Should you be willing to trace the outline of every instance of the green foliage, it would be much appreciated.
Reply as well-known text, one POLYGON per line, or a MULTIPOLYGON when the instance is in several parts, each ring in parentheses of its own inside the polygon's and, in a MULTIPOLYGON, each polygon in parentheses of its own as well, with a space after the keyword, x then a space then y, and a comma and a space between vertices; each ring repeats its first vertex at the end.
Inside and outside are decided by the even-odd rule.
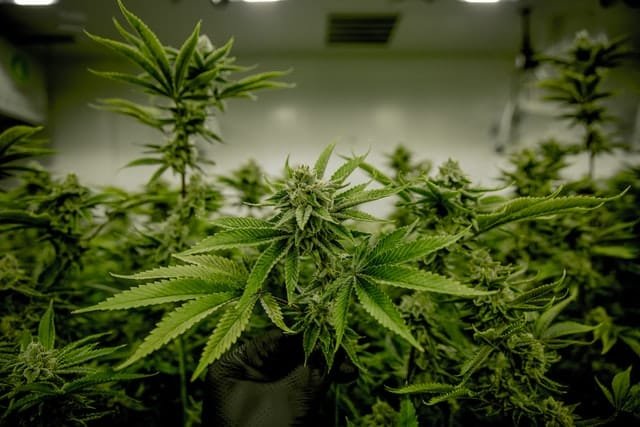
POLYGON ((34 135, 41 131, 40 127, 19 126, 15 126, 0 133, 0 179, 4 179, 13 175, 17 172, 34 171, 33 167, 22 164, 22 161, 29 158, 51 154, 52 152, 42 146, 42 141, 31 139, 34 135))
POLYGON ((478 215, 476 219, 479 231, 482 232, 489 230, 497 226, 512 222, 537 218, 555 214, 574 212, 579 212, 599 207, 605 202, 613 199, 605 199, 596 197, 584 196, 577 196, 559 197, 555 194, 549 196, 536 198, 532 197, 518 198, 511 200, 493 212, 485 214, 478 215))
POLYGON ((637 384, 631 387, 630 378, 631 366, 624 371, 617 373, 613 378, 610 389, 606 387, 596 378, 597 383, 603 393, 609 402, 613 407, 616 413, 622 412, 637 413, 640 409, 640 384, 637 384))
MULTIPOLYGON (((485 238, 488 245, 494 249, 496 258, 508 262, 524 264, 544 277, 550 277, 564 271, 571 290, 569 298, 551 306, 536 319, 534 334, 551 347, 562 344, 552 371, 566 383, 565 401, 581 402, 576 411, 581 412, 587 423, 600 424, 637 423, 637 414, 603 416, 610 411, 608 402, 590 377, 612 376, 637 362, 637 318, 637 309, 633 307, 634 284, 638 279, 637 177, 632 166, 608 178, 596 180, 592 176, 597 156, 620 146, 609 135, 610 129, 605 126, 610 120, 605 101, 613 94, 602 89, 608 70, 618 65, 629 54, 623 40, 593 39, 581 32, 566 56, 548 59, 558 68, 558 75, 543 85, 549 90, 551 100, 560 103, 569 119, 583 130, 583 144, 562 145, 553 140, 511 156, 511 169, 503 172, 503 181, 515 184, 514 192, 520 196, 542 198, 561 183, 565 186, 557 191, 557 200, 567 197, 591 198, 605 194, 618 194, 602 206, 579 215, 549 217, 539 222, 522 222, 509 226, 508 233, 488 232, 485 238), (573 155, 582 152, 590 153, 589 175, 580 181, 567 181, 562 177, 573 155), (593 334, 592 340, 575 340, 583 333, 593 334)), ((581 419, 571 410, 571 420, 581 419)))
MULTIPOLYGON (((295 330, 301 330, 308 337, 306 353, 311 353, 321 335, 320 342, 329 365, 348 327, 348 314, 353 289, 364 310, 383 326, 396 333, 421 350, 384 289, 386 285, 408 289, 463 296, 487 295, 485 291, 470 288, 443 276, 403 265, 423 258, 452 244, 462 236, 441 235, 418 239, 409 239, 410 229, 403 229, 377 237, 354 229, 347 221, 351 216, 345 214, 346 210, 398 192, 402 187, 369 190, 363 185, 348 187, 344 182, 364 159, 359 157, 347 161, 335 171, 328 181, 322 180, 333 146, 329 146, 319 157, 314 167, 301 166, 294 168, 287 167, 287 177, 281 182, 273 184, 272 193, 264 203, 275 208, 275 214, 268 219, 222 217, 211 223, 222 229, 177 257, 191 263, 158 268, 129 276, 133 280, 168 279, 199 279, 198 292, 190 291, 186 283, 173 287, 171 281, 143 285, 124 292, 92 308, 96 310, 137 307, 145 304, 181 301, 233 290, 239 299, 227 308, 209 339, 194 375, 198 376, 206 366, 221 356, 239 337, 248 324, 253 309, 259 297, 269 319, 279 328, 291 332, 276 296, 286 295, 295 330), (197 255, 258 246, 259 251, 248 274, 230 276, 228 272, 239 271, 241 267, 230 259, 215 255, 197 255), (284 288, 264 289, 271 275, 284 271, 284 288), (299 280, 300 258, 315 271, 314 277, 299 280), (200 260, 208 260, 208 264, 202 264, 200 260)), ((216 305, 207 307, 196 303, 186 304, 179 308, 181 315, 190 319, 189 327, 211 314, 214 308, 232 299, 234 294, 229 294, 226 301, 215 299, 216 305)), ((164 344, 189 328, 165 328, 166 317, 146 340, 164 344)), ((139 350, 126 364, 130 364, 147 354, 147 350, 139 350)), ((157 347, 147 346, 150 351, 157 347)))
POLYGON ((23 337, 18 345, 0 342, 0 372, 2 376, 0 383, 0 406, 2 422, 17 426, 48 425, 58 420, 70 425, 85 425, 87 421, 103 417, 114 411, 114 405, 121 402, 131 406, 136 404, 121 391, 108 384, 123 381, 144 378, 144 374, 116 373, 107 368, 96 366, 95 362, 104 359, 114 353, 119 347, 98 348, 95 340, 102 335, 92 335, 58 348, 54 345, 56 333, 54 325, 53 303, 52 302, 40 320, 37 337, 33 338, 28 334, 23 337))
POLYGON ((405 146, 400 145, 395 148, 394 152, 387 156, 389 161, 388 164, 390 168, 394 171, 396 179, 402 179, 402 177, 415 177, 427 174, 430 172, 432 166, 430 162, 425 160, 426 161, 414 162, 413 159, 413 155, 405 146))
POLYGON ((252 208, 259 204, 263 197, 267 195, 269 189, 264 180, 264 174, 259 165, 254 160, 250 160, 237 169, 233 171, 227 176, 223 176, 219 177, 219 181, 234 190, 238 195, 238 205, 252 208))
POLYGON ((163 45, 149 27, 118 2, 127 27, 113 21, 123 42, 90 35, 96 42, 119 53, 139 68, 139 74, 95 70, 98 75, 127 84, 153 97, 148 105, 121 99, 101 100, 101 108, 128 115, 161 132, 160 140, 148 145, 149 154, 128 164, 158 166, 143 189, 131 192, 116 188, 88 189, 73 175, 60 179, 24 159, 48 153, 34 137, 40 129, 19 126, 0 133, 0 178, 4 178, 0 201, 0 405, 6 425, 84 425, 103 417, 103 424, 196 426, 203 392, 202 372, 238 343, 275 328, 300 336, 307 359, 321 353, 330 373, 345 356, 360 371, 357 382, 331 386, 324 407, 332 405, 338 425, 396 426, 638 424, 638 385, 631 385, 631 371, 640 353, 635 287, 638 282, 640 169, 631 166, 606 180, 567 181, 563 174, 573 155, 587 150, 593 157, 616 146, 606 136, 604 74, 624 57, 621 43, 578 38, 568 56, 550 61, 560 68, 556 79, 545 84, 552 96, 566 107, 567 116, 585 129, 585 144, 564 146, 553 139, 511 157, 511 166, 501 174, 506 188, 477 188, 453 159, 432 170, 429 161, 416 162, 408 149, 400 147, 389 156, 390 174, 366 162, 366 156, 345 157, 335 171, 327 171, 335 146, 329 145, 311 166, 285 164, 283 176, 267 179, 257 163, 250 162, 212 183, 204 178, 206 162, 198 156, 197 141, 220 139, 206 124, 230 97, 248 97, 261 88, 280 87, 278 72, 237 77, 248 70, 236 65, 230 54, 232 41, 215 49, 197 25, 178 49, 163 45), (368 202, 397 200, 390 218, 378 218, 366 210, 368 202), (249 207, 237 216, 222 216, 219 207, 249 207), (177 187, 160 179, 168 169, 181 178, 177 187), (232 190, 236 198, 226 201, 217 186, 232 190), (350 182, 363 170, 370 182, 350 182), (157 375, 119 372, 124 368, 157 375), (109 343, 98 348, 98 337, 109 343))
POLYGON ((565 56, 545 58, 545 60, 554 64, 558 72, 554 77, 542 82, 541 86, 548 91, 547 99, 559 103, 565 110, 561 117, 570 121, 571 125, 580 127, 583 134, 583 142, 576 147, 578 152, 589 152, 589 177, 593 177, 595 157, 600 154, 610 152, 614 149, 624 147, 624 144, 614 143, 606 133, 605 124, 613 119, 608 113, 605 101, 614 94, 602 87, 609 70, 616 67, 629 56, 630 51, 626 45, 627 40, 623 38, 612 40, 591 38, 587 32, 580 32, 576 36, 573 44, 565 56))
POLYGON ((95 71, 91 71, 98 76, 132 85, 142 91, 154 95, 154 104, 145 105, 122 99, 104 99, 100 101, 99 108, 129 116, 170 136, 163 144, 147 144, 149 156, 131 161, 128 166, 151 165, 159 166, 151 180, 159 178, 165 171, 169 170, 180 176, 184 187, 186 173, 199 170, 199 160, 196 139, 213 142, 222 140, 208 125, 208 119, 224 108, 224 100, 228 98, 252 97, 254 91, 267 88, 289 87, 285 83, 273 81, 287 73, 279 72, 270 72, 254 74, 235 81, 232 75, 249 70, 234 64, 235 59, 230 55, 232 40, 217 49, 213 47, 207 36, 200 34, 200 22, 179 49, 163 45, 153 31, 118 0, 118 5, 130 29, 126 29, 115 19, 114 24, 124 41, 122 42, 87 33, 91 39, 123 56, 142 70, 141 74, 95 71))

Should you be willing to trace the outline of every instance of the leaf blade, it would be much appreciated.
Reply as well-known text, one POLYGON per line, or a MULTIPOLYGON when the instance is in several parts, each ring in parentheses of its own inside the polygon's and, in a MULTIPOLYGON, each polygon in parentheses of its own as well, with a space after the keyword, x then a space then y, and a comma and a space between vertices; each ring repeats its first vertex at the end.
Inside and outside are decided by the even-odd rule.
POLYGON ((159 68, 169 88, 173 88, 173 78, 169 61, 165 49, 154 32, 139 18, 127 9, 126 8, 121 0, 118 0, 118 5, 123 15, 133 29, 135 29, 141 38, 147 51, 152 56, 159 68))
POLYGON ((38 330, 38 338, 41 344, 48 350, 53 350, 55 343, 55 325, 54 321, 53 300, 51 300, 49 305, 47 309, 41 319, 39 323, 38 330))
POLYGON ((373 317, 379 324, 402 337, 417 349, 423 351, 421 345, 417 342, 404 322, 401 315, 389 298, 385 293, 376 286, 365 280, 358 280, 355 284, 355 288, 356 294, 365 311, 373 317))
POLYGON ((117 369, 123 369, 155 351, 173 339, 181 335, 203 320, 214 312, 233 299, 234 295, 231 293, 219 293, 201 297, 192 301, 187 302, 178 308, 166 314, 135 351, 126 361, 119 365, 117 369))
POLYGON ((349 306, 353 287, 350 279, 346 282, 338 290, 331 313, 331 319, 336 333, 335 342, 336 340, 335 349, 336 351, 340 346, 347 326, 348 320, 349 306))
POLYGON ((298 283, 299 277, 299 271, 300 265, 298 248, 294 245, 287 253, 285 259, 285 283, 287 298, 288 303, 291 304, 293 300, 296 287, 298 283))
POLYGON ((315 172, 318 179, 322 179, 326 170, 329 160, 332 154, 335 147, 335 143, 334 143, 327 146, 320 155, 316 161, 313 168, 315 172))
POLYGON ((256 295, 267 278, 269 274, 275 265, 281 258, 285 256, 291 245, 286 245, 281 242, 274 242, 263 252, 260 255, 256 261, 248 277, 244 291, 241 299, 240 304, 248 303, 249 299, 256 295))
POLYGON ((409 267, 393 265, 377 266, 367 267, 363 272, 369 279, 381 284, 394 286, 403 288, 451 295, 466 296, 480 296, 493 294, 493 292, 474 289, 439 274, 428 272, 409 267))
POLYGON ((222 287, 217 283, 201 279, 173 279, 175 280, 160 281, 141 285, 121 292, 93 306, 75 310, 74 314, 84 313, 92 311, 111 310, 128 309, 194 299, 209 294, 224 291, 228 291, 230 289, 222 287))
POLYGON ((375 256, 369 260, 369 265, 394 264, 403 263, 423 258, 432 253, 451 245, 461 238, 463 233, 453 235, 430 236, 395 246, 386 250, 377 252, 375 256))
POLYGON ((284 317, 280 306, 275 299, 270 293, 266 293, 260 296, 260 302, 265 312, 273 324, 285 332, 290 333, 294 333, 294 331, 287 326, 284 321, 284 317))
POLYGON ((190 255, 213 251, 243 247, 257 246, 273 242, 287 238, 287 234, 273 228, 257 228, 252 228, 236 229, 221 231, 205 239, 188 250, 181 253, 183 255, 190 255))
POLYGON ((227 309, 220 319, 214 331, 207 342, 199 361, 195 371, 192 375, 191 380, 194 381, 204 370, 209 365, 222 356, 237 340, 248 325, 257 297, 253 296, 247 303, 243 304, 239 303, 234 306, 227 309))
POLYGON ((198 22, 190 36, 185 41, 181 47, 174 63, 173 72, 173 78, 175 90, 178 94, 181 90, 182 82, 188 69, 189 63, 193 60, 193 56, 197 45, 200 32, 201 24, 202 23, 198 22))

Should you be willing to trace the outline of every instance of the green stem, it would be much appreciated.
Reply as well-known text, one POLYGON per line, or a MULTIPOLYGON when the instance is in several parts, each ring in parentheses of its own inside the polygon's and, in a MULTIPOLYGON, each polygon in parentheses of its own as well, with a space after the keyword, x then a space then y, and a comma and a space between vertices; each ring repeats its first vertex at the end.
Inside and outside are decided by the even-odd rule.
POLYGON ((590 180, 593 180, 595 171, 595 158, 596 154, 594 151, 590 151, 589 156, 589 163, 588 176, 590 180))
POLYGON ((182 200, 183 199, 185 199, 186 195, 186 171, 185 171, 180 174, 181 178, 181 192, 180 192, 182 200))
POLYGON ((183 337, 179 336, 177 340, 178 356, 179 367, 180 383, 180 397, 182 408, 183 426, 187 426, 188 417, 187 408, 188 404, 187 381, 185 355, 183 337))
POLYGON ((416 372, 416 366, 415 361, 416 355, 416 351, 415 347, 411 346, 409 355, 407 363, 407 371, 405 381, 406 384, 410 384, 413 380, 416 372))
POLYGON ((337 426, 339 425, 339 407, 340 389, 340 385, 336 383, 334 390, 335 394, 334 413, 334 425, 337 426))

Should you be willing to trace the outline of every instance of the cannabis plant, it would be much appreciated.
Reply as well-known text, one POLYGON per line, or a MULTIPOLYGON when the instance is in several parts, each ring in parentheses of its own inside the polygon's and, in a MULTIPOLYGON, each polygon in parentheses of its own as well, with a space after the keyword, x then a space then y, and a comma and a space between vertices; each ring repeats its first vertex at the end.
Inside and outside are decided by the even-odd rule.
MULTIPOLYGON (((147 151, 145 155, 130 162, 127 166, 154 165, 158 167, 142 192, 134 193, 113 189, 104 193, 109 199, 104 203, 106 218, 84 258, 95 261, 76 276, 76 280, 111 295, 123 287, 118 281, 105 279, 108 270, 129 272, 168 262, 172 254, 183 251, 208 229, 206 221, 220 206, 222 197, 216 186, 205 178, 203 167, 214 163, 199 154, 199 143, 221 141, 211 125, 216 114, 224 110, 226 99, 239 97, 252 98, 259 89, 285 87, 290 85, 272 80, 286 74, 281 71, 247 75, 248 68, 236 65, 231 53, 232 41, 215 48, 206 35, 201 35, 199 23, 180 47, 176 48, 162 44, 154 32, 119 1, 118 5, 125 21, 126 27, 114 19, 114 24, 123 41, 87 34, 92 40, 122 56, 138 69, 139 73, 91 70, 93 74, 130 85, 147 96, 148 102, 141 103, 123 99, 105 99, 98 101, 99 108, 129 116, 159 131, 159 140, 146 145, 147 151), (161 180, 167 170, 180 178, 177 190, 161 180)), ((190 344, 178 339, 175 344, 179 367, 167 362, 164 354, 154 356, 153 366, 172 378, 179 377, 175 392, 182 404, 182 421, 185 425, 197 421, 191 394, 199 390, 187 390, 185 377, 187 369, 193 369, 190 344)), ((127 341, 139 334, 151 317, 156 316, 160 309, 152 307, 136 316, 110 315, 111 321, 122 325, 123 336, 117 342, 127 341)), ((155 397, 146 392, 145 403, 158 407, 155 397)), ((85 306, 99 298, 96 293, 85 306)), ((196 333, 194 342, 201 341, 196 333)))
MULTIPOLYGON (((638 360, 637 312, 632 303, 633 283, 637 282, 637 199, 634 195, 636 185, 631 168, 614 179, 594 179, 593 172, 595 161, 599 155, 620 147, 606 131, 605 124, 613 121, 605 102, 613 94, 603 89, 607 71, 618 65, 628 52, 622 39, 613 41, 591 39, 584 33, 580 33, 567 54, 550 60, 558 69, 557 77, 542 84, 550 93, 549 100, 561 104, 569 120, 582 129, 583 143, 566 146, 550 141, 511 156, 511 169, 503 172, 503 181, 514 184, 515 194, 540 196, 550 189, 563 185, 558 191, 565 195, 622 194, 601 208, 579 216, 550 218, 543 222, 518 224, 508 234, 488 236, 487 243, 495 249, 496 258, 509 262, 524 262, 543 277, 566 272, 568 284, 579 291, 577 297, 559 316, 564 321, 586 322, 598 326, 594 331, 594 344, 580 348, 568 348, 561 351, 562 358, 554 368, 556 374, 567 382, 567 395, 570 400, 583 402, 579 408, 584 415, 597 419, 608 410, 607 398, 596 385, 594 377, 605 375, 612 377, 638 360), (563 176, 573 154, 589 152, 589 177, 576 181, 568 181, 563 176)), ((618 418, 610 418, 606 422, 625 422, 618 418)))
POLYGON ((8 425, 23 426, 41 426, 57 424, 72 425, 84 425, 88 422, 113 413, 116 402, 132 405, 137 404, 126 396, 121 389, 102 385, 123 381, 142 378, 141 374, 116 373, 107 368, 96 366, 95 361, 104 360, 116 351, 117 347, 98 348, 96 339, 105 334, 91 335, 63 346, 56 346, 56 332, 54 322, 53 304, 50 304, 40 321, 36 338, 25 333, 18 345, 4 341, 0 342, 0 372, 2 376, 0 383, 0 408, 2 412, 1 420, 8 425))
POLYGON ((141 104, 120 98, 104 99, 98 104, 101 108, 129 116, 163 133, 166 137, 163 143, 147 145, 149 156, 134 160, 128 165, 157 165, 158 167, 151 180, 157 179, 168 170, 179 176, 183 193, 186 186, 188 172, 200 170, 198 164, 206 160, 199 158, 196 142, 198 138, 207 142, 221 141, 221 137, 211 129, 210 118, 224 109, 224 99, 239 97, 252 97, 254 91, 266 88, 288 87, 289 85, 271 80, 283 76, 283 72, 270 72, 254 74, 235 81, 233 75, 250 69, 235 64, 235 58, 230 56, 233 40, 218 48, 214 48, 207 36, 200 34, 200 22, 179 49, 163 45, 155 34, 142 20, 132 13, 118 0, 118 5, 130 29, 129 31, 114 19, 114 25, 124 41, 117 41, 87 33, 91 39, 123 56, 141 70, 141 74, 99 71, 91 71, 103 77, 132 85, 140 90, 153 96, 151 105, 141 104))
POLYGON ((573 155, 585 151, 593 158, 615 146, 605 129, 608 113, 601 102, 609 96, 602 88, 606 72, 623 58, 622 43, 590 40, 581 35, 568 55, 553 60, 560 72, 546 87, 584 132, 584 143, 566 146, 553 139, 512 157, 512 167, 502 173, 505 188, 478 188, 453 159, 433 169, 428 161, 418 162, 402 147, 389 156, 390 175, 366 162, 365 156, 348 156, 332 174, 326 169, 335 147, 327 147, 312 166, 285 164, 283 176, 268 181, 255 161, 211 182, 198 149, 200 142, 220 140, 209 124, 230 97, 249 97, 258 89, 284 86, 279 72, 250 75, 230 57, 231 42, 215 48, 197 26, 178 49, 163 44, 145 23, 118 2, 127 27, 114 20, 121 42, 90 34, 91 39, 128 59, 139 72, 93 71, 100 76, 128 84, 148 95, 146 103, 106 98, 98 107, 130 116, 160 132, 144 156, 129 165, 156 165, 156 170, 142 190, 88 189, 73 175, 59 178, 27 160, 49 152, 37 139, 38 128, 16 127, 0 134, 0 249, 0 407, 3 425, 82 425, 99 418, 131 425, 197 425, 204 389, 197 377, 234 347, 274 329, 299 337, 304 357, 329 369, 347 359, 360 371, 356 382, 330 385, 321 411, 332 411, 335 425, 362 426, 397 425, 633 425, 638 423, 638 385, 632 379, 640 350, 634 285, 638 278, 638 168, 632 166, 608 179, 567 182, 563 174, 573 155), (367 202, 396 200, 396 211, 388 218, 379 218, 366 211, 367 202), (219 209, 248 205, 248 216, 221 216, 219 209), (222 196, 220 185, 237 193, 239 203, 222 196), (372 178, 367 182, 352 182, 359 168, 372 178), (178 176, 178 186, 164 180, 166 171, 178 176), (121 372, 125 368, 154 373, 150 376, 121 372), (53 303, 58 314, 54 328, 53 303))
POLYGON ((348 354, 354 355, 351 337, 356 334, 349 328, 349 311, 354 297, 378 323, 422 351, 421 347, 410 333, 396 307, 384 290, 386 286, 464 296, 483 295, 485 291, 468 287, 449 278, 404 265, 455 243, 462 235, 434 235, 416 239, 411 237, 411 227, 402 228, 377 236, 355 229, 349 221, 377 221, 373 216, 357 209, 359 205, 397 193, 403 187, 386 187, 368 190, 366 183, 353 186, 346 184, 347 179, 363 161, 363 156, 348 160, 328 178, 324 180, 325 170, 334 146, 329 146, 319 157, 313 168, 304 165, 293 168, 286 164, 286 179, 273 185, 271 196, 264 202, 276 211, 269 219, 225 217, 213 221, 221 230, 176 257, 180 264, 158 268, 126 277, 133 280, 151 281, 121 293, 93 307, 79 311, 126 309, 161 303, 189 301, 165 316, 137 350, 121 367, 132 364, 218 311, 222 313, 206 345, 192 378, 196 378, 206 367, 228 350, 248 325, 258 301, 275 326, 289 333, 303 333, 304 352, 308 356, 318 345, 330 367, 338 347, 343 347, 348 354), (258 247, 248 268, 243 253, 236 259, 215 254, 224 251, 258 247), (287 326, 286 317, 292 320, 287 326))
POLYGON ((238 200, 237 207, 245 206, 251 209, 257 207, 263 197, 267 195, 269 189, 264 180, 264 172, 261 168, 258 163, 251 159, 239 168, 233 171, 227 176, 220 176, 219 181, 228 186, 237 193, 238 200))
POLYGON ((571 126, 579 126, 583 142, 576 147, 579 151, 589 153, 588 177, 593 178, 596 158, 599 154, 610 152, 626 145, 614 142, 606 132, 605 125, 613 119, 604 102, 614 94, 603 87, 608 70, 616 67, 631 53, 626 44, 627 40, 623 38, 612 40, 591 38, 586 32, 581 32, 576 35, 574 42, 566 56, 551 57, 544 59, 553 64, 558 71, 556 76, 545 81, 540 85, 549 92, 547 99, 559 103, 564 110, 562 117, 570 121, 571 126))
MULTIPOLYGON (((605 199, 591 196, 561 196, 559 191, 540 197, 523 197, 510 199, 489 196, 487 190, 474 188, 455 162, 449 161, 441 166, 434 177, 422 176, 404 183, 405 187, 400 193, 400 208, 414 220, 416 229, 423 232, 470 230, 463 237, 429 260, 429 264, 436 272, 449 274, 473 287, 492 291, 488 296, 474 298, 472 305, 466 301, 454 302, 419 294, 403 295, 400 305, 414 334, 431 357, 412 352, 404 356, 387 356, 385 365, 396 366, 394 376, 403 376, 411 385, 399 384, 390 377, 388 369, 376 373, 371 395, 380 396, 379 384, 398 385, 391 390, 397 393, 430 396, 426 406, 415 406, 419 417, 435 424, 457 424, 478 423, 476 417, 453 402, 462 398, 472 398, 474 411, 481 411, 493 424, 509 416, 517 424, 525 421, 567 425, 580 418, 573 407, 560 399, 563 386, 554 379, 552 368, 558 363, 560 349, 588 344, 589 340, 576 340, 577 335, 596 332, 601 325, 582 323, 572 319, 560 321, 559 317, 577 297, 568 278, 540 285, 535 282, 546 277, 563 277, 562 268, 556 268, 550 276, 530 277, 526 265, 508 264, 495 259, 487 246, 494 236, 512 236, 510 229, 527 224, 543 224, 550 215, 571 218, 571 213, 587 214, 605 202, 614 203, 616 198, 605 199), (446 403, 449 411, 439 408, 446 403)), ((371 165, 364 164, 364 170, 384 185, 398 185, 396 181, 371 165)), ((513 263, 521 260, 514 255, 513 263)))

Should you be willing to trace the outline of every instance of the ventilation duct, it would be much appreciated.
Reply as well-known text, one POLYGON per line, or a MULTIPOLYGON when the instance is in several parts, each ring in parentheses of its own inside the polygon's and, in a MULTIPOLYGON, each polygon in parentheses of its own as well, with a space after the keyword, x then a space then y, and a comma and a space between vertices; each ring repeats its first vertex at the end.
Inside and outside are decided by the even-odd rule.
POLYGON ((349 14, 333 13, 328 16, 327 44, 332 45, 357 44, 370 45, 383 45, 388 44, 392 35, 399 18, 399 14, 349 14))

